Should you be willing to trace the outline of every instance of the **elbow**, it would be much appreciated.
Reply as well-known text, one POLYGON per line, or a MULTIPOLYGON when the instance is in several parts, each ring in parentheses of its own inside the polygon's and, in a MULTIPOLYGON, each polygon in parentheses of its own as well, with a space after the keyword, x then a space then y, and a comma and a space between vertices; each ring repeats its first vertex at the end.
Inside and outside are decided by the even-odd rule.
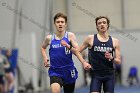
POLYGON ((119 66, 121 63, 121 61, 118 61, 119 66))
POLYGON ((39 47, 42 49, 43 49, 43 46, 39 47))
POLYGON ((118 64, 121 64, 121 60, 122 62, 121 58, 121 56, 118 61, 118 64))
POLYGON ((73 53, 75 53, 73 54, 77 56, 79 52, 78 49, 74 49, 73 53))
POLYGON ((46 48, 45 49, 42 45, 40 48, 41 50, 45 50, 46 48))
POLYGON ((43 51, 43 47, 41 45, 40 50, 41 48, 41 53, 43 51))
POLYGON ((120 64, 119 65, 121 64, 121 60, 119 58, 117 61, 116 59, 116 64, 120 64))
POLYGON ((43 47, 41 45, 40 49, 42 50, 43 47))
POLYGON ((41 46, 41 47, 40 50, 41 48, 41 53, 44 54, 46 49, 41 46))
POLYGON ((81 54, 82 50, 80 48, 76 50, 79 51, 81 54))

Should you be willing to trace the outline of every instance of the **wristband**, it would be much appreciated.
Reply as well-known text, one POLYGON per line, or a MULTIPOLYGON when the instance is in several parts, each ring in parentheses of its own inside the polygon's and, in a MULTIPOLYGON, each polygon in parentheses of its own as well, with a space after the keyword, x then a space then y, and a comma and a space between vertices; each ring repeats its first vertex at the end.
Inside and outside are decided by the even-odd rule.
POLYGON ((114 57, 109 61, 114 61, 115 58, 114 57))
POLYGON ((70 46, 69 51, 72 47, 72 46, 70 43, 70 46))

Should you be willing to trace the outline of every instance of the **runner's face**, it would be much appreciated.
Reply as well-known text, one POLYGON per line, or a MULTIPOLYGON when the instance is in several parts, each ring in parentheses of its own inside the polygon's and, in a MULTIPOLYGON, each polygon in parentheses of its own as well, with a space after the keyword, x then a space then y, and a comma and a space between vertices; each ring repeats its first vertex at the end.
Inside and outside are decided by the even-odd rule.
POLYGON ((65 31, 66 27, 66 23, 64 18, 60 17, 55 20, 55 24, 57 31, 61 32, 64 31, 65 31))
POLYGON ((102 32, 106 32, 108 30, 108 26, 107 21, 105 18, 102 18, 98 20, 97 23, 97 27, 98 31, 102 32))

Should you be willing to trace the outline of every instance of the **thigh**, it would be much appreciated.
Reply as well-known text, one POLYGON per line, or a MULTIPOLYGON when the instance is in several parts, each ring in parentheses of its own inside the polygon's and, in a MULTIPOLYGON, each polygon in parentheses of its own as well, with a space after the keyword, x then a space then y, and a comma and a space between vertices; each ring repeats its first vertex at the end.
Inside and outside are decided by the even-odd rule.
POLYGON ((55 76, 51 76, 50 79, 50 85, 54 83, 58 83, 62 88, 63 85, 63 81, 61 77, 55 76))
POLYGON ((55 76, 51 76, 50 79, 50 81, 51 93, 60 93, 61 88, 63 84, 62 79, 59 77, 55 76))
POLYGON ((110 93, 114 93, 114 89, 115 79, 114 75, 108 75, 106 79, 103 84, 104 93, 105 92, 110 93))
POLYGON ((3 93, 4 91, 4 80, 2 75, 0 75, 0 93, 3 93))
POLYGON ((10 82, 14 80, 14 76, 12 72, 9 72, 5 74, 6 79, 10 82))
POLYGON ((92 76, 92 78, 90 88, 90 92, 100 92, 101 90, 102 82, 98 76, 92 76))
POLYGON ((75 85, 75 83, 71 83, 73 84, 66 84, 63 86, 64 90, 64 93, 74 93, 75 85))
POLYGON ((4 93, 4 85, 0 84, 0 93, 4 93))

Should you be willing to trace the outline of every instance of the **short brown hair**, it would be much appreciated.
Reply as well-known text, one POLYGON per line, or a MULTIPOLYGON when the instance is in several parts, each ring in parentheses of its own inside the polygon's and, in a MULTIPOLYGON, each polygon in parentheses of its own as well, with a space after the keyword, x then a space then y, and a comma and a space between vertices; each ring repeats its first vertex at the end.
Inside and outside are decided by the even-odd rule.
POLYGON ((57 18, 58 19, 60 17, 64 18, 66 23, 67 23, 67 16, 62 13, 57 13, 54 17, 54 24, 57 18))
POLYGON ((95 19, 96 27, 97 25, 97 21, 100 19, 105 18, 107 21, 108 27, 108 29, 110 25, 110 21, 108 17, 104 16, 98 16, 100 17, 96 17, 95 19))

